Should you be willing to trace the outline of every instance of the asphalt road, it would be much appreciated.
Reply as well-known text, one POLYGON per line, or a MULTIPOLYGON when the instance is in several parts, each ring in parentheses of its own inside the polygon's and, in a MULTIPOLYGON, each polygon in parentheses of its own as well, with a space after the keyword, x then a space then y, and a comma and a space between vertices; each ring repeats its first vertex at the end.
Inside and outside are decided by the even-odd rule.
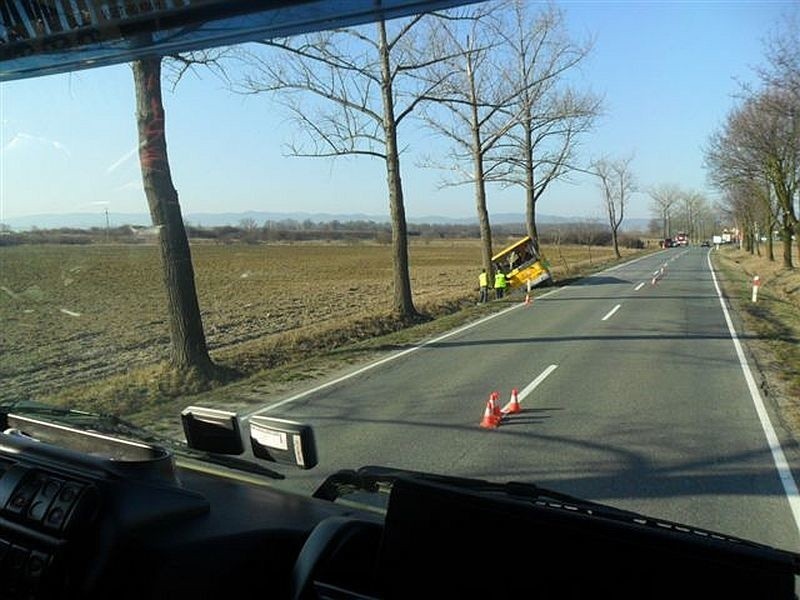
POLYGON ((584 498, 797 551, 800 547, 797 527, 740 364, 709 269, 706 248, 674 248, 602 272, 507 311, 469 329, 421 347, 346 380, 286 403, 264 407, 262 414, 312 423, 321 464, 313 471, 289 473, 287 487, 308 494, 329 472, 373 464, 487 479, 528 481, 584 498), (479 428, 489 393, 497 390, 505 405, 513 388, 526 392, 521 401, 523 412, 507 418, 497 430, 479 428))

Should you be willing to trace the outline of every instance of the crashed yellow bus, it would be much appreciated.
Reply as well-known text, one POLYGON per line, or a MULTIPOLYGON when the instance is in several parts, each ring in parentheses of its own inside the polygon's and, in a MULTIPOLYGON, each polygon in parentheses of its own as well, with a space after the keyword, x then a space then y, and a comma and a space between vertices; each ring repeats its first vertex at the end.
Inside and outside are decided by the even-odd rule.
POLYGON ((538 254, 530 237, 526 236, 520 240, 506 247, 491 258, 494 271, 502 271, 506 276, 509 286, 513 288, 530 285, 532 287, 551 280, 551 274, 545 263, 538 254))

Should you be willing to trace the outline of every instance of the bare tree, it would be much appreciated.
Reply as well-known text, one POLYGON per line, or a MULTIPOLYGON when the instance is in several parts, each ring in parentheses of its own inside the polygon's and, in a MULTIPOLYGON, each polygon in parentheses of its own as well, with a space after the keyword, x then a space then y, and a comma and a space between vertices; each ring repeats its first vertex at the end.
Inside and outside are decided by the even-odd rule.
MULTIPOLYGON (((761 202, 763 211, 773 212, 772 202, 777 206, 783 242, 783 264, 785 268, 793 269, 792 248, 792 237, 800 232, 800 222, 795 207, 795 200, 800 189, 800 108, 791 104, 791 97, 786 91, 770 90, 749 98, 739 107, 730 113, 722 129, 712 135, 705 151, 705 160, 711 180, 719 187, 726 190, 750 188, 757 191, 751 198, 751 202, 761 202), (771 185, 771 193, 765 195, 759 191, 765 180, 771 185)), ((755 209, 748 212, 755 214, 755 209)))
POLYGON ((682 194, 681 190, 677 185, 668 183, 658 185, 650 189, 648 192, 652 200, 652 206, 653 212, 657 215, 661 222, 661 232, 664 239, 671 237, 670 224, 670 218, 682 194))
POLYGON ((420 15, 397 22, 389 29, 384 21, 377 22, 372 30, 364 27, 331 31, 289 39, 266 41, 261 43, 276 52, 249 55, 247 59, 254 71, 245 78, 242 89, 245 93, 275 93, 307 135, 308 144, 292 142, 289 151, 294 156, 313 157, 367 156, 381 159, 385 165, 392 227, 394 290, 392 306, 394 314, 401 320, 413 320, 419 316, 414 306, 409 274, 407 232, 400 164, 401 150, 398 139, 398 128, 415 109, 442 82, 436 81, 423 83, 409 75, 440 60, 430 55, 430 46, 416 41, 414 33, 424 16, 420 15), (314 98, 319 102, 310 105, 308 98, 314 98))
POLYGON ((488 157, 490 163, 500 162, 500 168, 491 176, 492 180, 522 187, 525 191, 526 229, 537 250, 539 246, 536 222, 536 204, 549 185, 570 172, 579 136, 591 129, 601 110, 601 99, 594 94, 575 90, 565 84, 566 76, 582 62, 592 48, 590 42, 576 42, 569 38, 562 12, 552 5, 534 13, 527 1, 513 0, 509 10, 504 11, 495 30, 496 38, 502 40, 503 50, 513 67, 508 74, 517 93, 511 105, 511 113, 519 120, 501 142, 495 145, 488 157))
POLYGON ((778 226, 781 215, 781 208, 773 193, 768 179, 766 177, 762 185, 757 182, 753 182, 754 194, 759 200, 762 208, 761 213, 762 214, 761 221, 766 224, 767 238, 767 249, 769 261, 775 262, 774 249, 774 234, 778 226))
POLYGON ((162 96, 162 66, 166 65, 165 70, 174 90, 184 75, 198 68, 209 70, 219 77, 226 78, 222 62, 228 53, 228 48, 202 50, 164 57, 155 57, 133 61, 132 65, 136 101, 140 164, 145 192, 153 225, 158 231, 163 274, 168 303, 170 338, 170 366, 182 372, 192 371, 207 379, 222 375, 224 370, 214 365, 209 355, 197 296, 190 248, 176 190, 172 181, 167 150, 165 128, 165 115, 162 96))
POLYGON ((591 218, 580 220, 575 226, 578 242, 583 245, 587 246, 587 252, 589 264, 593 266, 592 245, 597 243, 596 241, 600 236, 602 228, 597 219, 591 218))
POLYGON ((450 58, 428 67, 425 80, 429 85, 438 84, 436 91, 428 96, 436 102, 427 106, 422 116, 426 123, 452 144, 447 168, 456 174, 443 185, 472 184, 482 243, 482 265, 491 278, 494 271, 491 261, 492 253, 492 235, 487 206, 486 183, 491 177, 491 171, 501 163, 486 167, 486 155, 518 121, 511 104, 519 91, 510 84, 506 66, 502 64, 493 34, 497 30, 493 23, 496 5, 472 8, 439 16, 438 22, 433 25, 437 41, 443 46, 439 53, 450 58))
POLYGON ((177 193, 172 181, 167 152, 164 109, 162 99, 161 56, 134 61, 132 67, 135 86, 139 143, 139 155, 144 187, 153 224, 158 229, 164 281, 168 299, 170 338, 170 366, 182 371, 195 370, 205 377, 213 376, 215 369, 208 352, 197 296, 190 248, 186 234, 177 193))
POLYGON ((690 191, 685 191, 680 195, 679 204, 678 215, 680 226, 680 230, 684 232, 690 241, 695 241, 696 238, 695 229, 696 214, 698 210, 699 199, 697 193, 690 191))
MULTIPOLYGON (((766 226, 769 256, 773 256, 772 239, 774 231, 779 230, 783 241, 783 267, 793 269, 792 237, 800 238, 800 216, 796 207, 800 184, 800 22, 797 14, 783 22, 780 28, 765 45, 767 65, 757 71, 763 88, 755 91, 745 86, 743 103, 730 112, 724 125, 711 136, 705 152, 710 179, 723 191, 736 208, 737 214, 748 214, 753 223, 760 222, 762 230, 766 226), (745 210, 741 203, 745 201, 753 204, 745 210)), ((800 259, 800 243, 797 249, 800 259)))
POLYGON ((765 67, 758 69, 758 74, 765 88, 773 90, 778 90, 787 95, 791 101, 787 107, 800 105, 800 13, 795 12, 790 18, 782 22, 780 27, 767 42, 765 51, 767 62, 765 67))
POLYGON ((252 218, 244 218, 239 221, 239 226, 244 232, 249 233, 255 232, 258 228, 258 224, 256 220, 252 218))
POLYGON ((756 253, 756 236, 758 219, 757 206, 753 201, 752 191, 745 181, 736 185, 732 185, 726 188, 720 207, 727 219, 733 221, 740 233, 740 247, 752 254, 756 253))
POLYGON ((630 196, 636 191, 636 187, 633 175, 630 168, 630 164, 633 159, 631 158, 612 160, 605 158, 595 161, 591 166, 591 170, 599 179, 599 185, 603 194, 603 203, 607 213, 612 235, 613 248, 617 257, 621 257, 618 242, 618 231, 624 218, 625 210, 630 200, 630 196))
POLYGON ((674 211, 674 219, 680 230, 686 233, 689 239, 696 242, 705 239, 707 231, 711 229, 709 223, 713 223, 714 217, 709 203, 705 196, 697 191, 681 191, 674 211))

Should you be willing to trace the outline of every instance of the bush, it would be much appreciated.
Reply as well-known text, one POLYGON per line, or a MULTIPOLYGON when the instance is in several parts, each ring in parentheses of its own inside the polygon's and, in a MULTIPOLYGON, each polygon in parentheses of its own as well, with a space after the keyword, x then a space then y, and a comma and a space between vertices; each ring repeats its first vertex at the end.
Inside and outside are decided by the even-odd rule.
POLYGON ((619 244, 625 248, 632 249, 645 249, 645 242, 637 237, 624 235, 619 238, 619 244))

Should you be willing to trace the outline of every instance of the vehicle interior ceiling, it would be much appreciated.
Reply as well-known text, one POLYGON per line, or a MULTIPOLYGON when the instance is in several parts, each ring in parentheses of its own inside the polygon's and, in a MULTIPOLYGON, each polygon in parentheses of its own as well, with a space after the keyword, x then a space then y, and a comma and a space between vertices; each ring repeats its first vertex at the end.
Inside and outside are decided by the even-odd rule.
MULTIPOLYGON (((322 485, 313 497, 303 497, 271 487, 269 479, 222 466, 210 470, 202 461, 176 460, 169 450, 49 423, 46 416, 27 419, 10 411, 0 417, 0 598, 210 598, 241 589, 270 598, 514 597, 534 593, 539 597, 793 597, 796 556, 732 539, 715 539, 700 530, 691 535, 668 523, 643 522, 640 517, 521 484, 493 485, 482 482, 370 467, 342 473, 322 485), (358 494, 379 497, 375 507, 357 500, 358 494)), ((36 76, 131 60, 145 52, 164 52, 252 40, 262 36, 301 32, 457 5, 464 1, 386 0, 382 3, 312 1, 270 3, 276 7, 251 13, 246 2, 186 2, 187 14, 200 20, 184 24, 177 13, 163 19, 175 36, 164 36, 164 44, 136 48, 143 30, 152 33, 159 20, 144 18, 130 25, 136 36, 126 31, 68 53, 51 51, 70 33, 56 31, 44 42, 32 36, 0 49, 0 63, 5 79, 36 76)), ((202 457, 203 447, 238 453, 241 439, 245 448, 258 443, 239 418, 211 415, 185 426, 202 457)), ((518 248, 524 260, 533 256, 528 245, 518 248)), ((286 435, 307 435, 300 428, 282 432, 286 435)), ((314 442, 304 438, 308 457, 314 442)), ((280 478, 289 469, 274 467, 280 478)))

